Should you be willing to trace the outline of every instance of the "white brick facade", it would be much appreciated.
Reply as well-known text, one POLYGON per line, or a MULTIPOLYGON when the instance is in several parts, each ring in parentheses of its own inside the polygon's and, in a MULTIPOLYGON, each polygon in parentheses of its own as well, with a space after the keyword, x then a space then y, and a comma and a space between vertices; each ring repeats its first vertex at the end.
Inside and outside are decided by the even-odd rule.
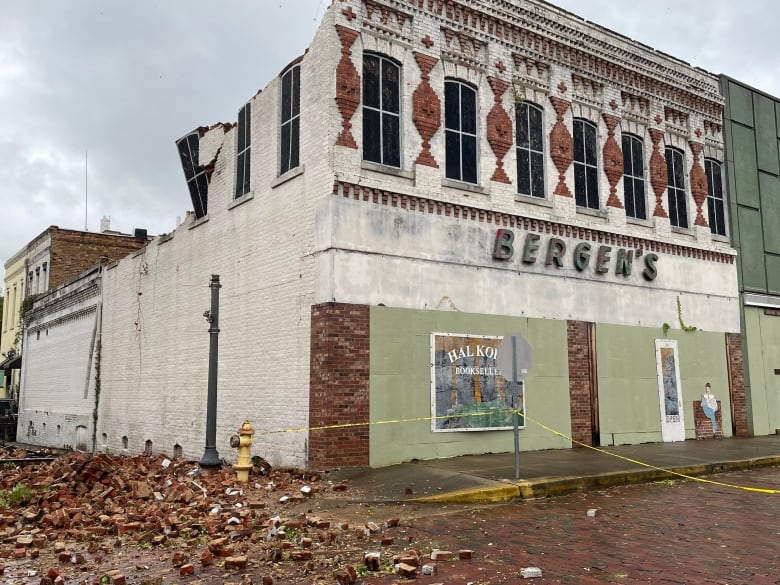
MULTIPOLYGON (((715 77, 538 1, 346 0, 332 3, 308 51, 300 60, 300 166, 279 177, 281 81, 277 78, 251 99, 251 191, 235 200, 237 127, 227 123, 199 129, 199 167, 210 172, 206 217, 189 216, 176 230, 105 270, 103 282, 97 448, 134 454, 149 449, 198 459, 204 449, 209 335, 203 312, 209 308, 209 276, 220 274, 217 448, 223 458, 234 458, 227 440, 247 418, 256 430, 253 451, 279 466, 307 466, 310 409, 310 373, 316 366, 310 356, 312 305, 333 303, 600 323, 659 328, 668 321, 675 329, 678 298, 688 321, 709 332, 739 332, 739 306, 733 248, 693 221, 696 209, 689 184, 687 195, 691 229, 673 229, 667 217, 653 216, 650 128, 663 133, 664 143, 683 149, 689 178, 695 157, 690 142, 703 144, 703 155, 722 160, 723 146, 718 124, 722 102, 715 77), (360 104, 363 54, 380 54, 400 64, 400 169, 363 162, 363 122, 360 104), (477 90, 478 182, 470 185, 445 178, 444 83, 452 77, 471 84, 477 90), (617 204, 609 198, 610 182, 605 168, 608 116, 617 117, 616 140, 624 130, 643 139, 648 218, 641 220, 626 218, 622 177, 614 183, 617 204), (598 127, 599 210, 578 209, 574 197, 556 194, 563 182, 574 192, 573 164, 558 172, 562 129, 571 136, 574 117, 590 120, 598 127), (516 194, 515 102, 524 100, 544 108, 544 199, 516 194), (439 167, 418 162, 425 147, 420 122, 421 57, 435 60, 427 82, 441 105, 441 120, 430 140, 430 154, 439 167), (487 118, 497 105, 510 120, 512 145, 502 159, 495 154, 501 127, 487 118), (493 249, 498 229, 514 230, 515 256, 496 260, 493 249), (545 262, 547 247, 554 236, 568 249, 560 269, 545 262), (581 241, 593 246, 589 267, 575 270, 571 254, 581 241), (618 250, 631 251, 632 274, 615 274, 618 250), (540 236, 535 262, 522 261, 527 234, 540 236), (657 278, 641 276, 648 255, 657 254, 657 278), (606 273, 594 270, 601 246, 610 247, 606 273), (568 103, 559 119, 550 97, 568 103), (497 80, 509 87, 498 99, 492 85, 497 80), (502 165, 510 183, 495 179, 502 165)), ((74 322, 72 335, 80 340, 67 359, 82 359, 89 324, 74 322)), ((47 408, 45 393, 36 389, 35 408, 47 408)), ((77 412, 75 395, 60 397, 77 412)))

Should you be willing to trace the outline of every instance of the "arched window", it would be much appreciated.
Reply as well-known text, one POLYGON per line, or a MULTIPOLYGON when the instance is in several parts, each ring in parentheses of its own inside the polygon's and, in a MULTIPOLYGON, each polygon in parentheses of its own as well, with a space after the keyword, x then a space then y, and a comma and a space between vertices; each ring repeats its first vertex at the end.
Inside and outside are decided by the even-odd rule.
POLYGON ((544 153, 543 110, 538 105, 528 102, 518 102, 516 106, 516 147, 517 169, 517 190, 519 194, 543 198, 545 197, 544 178, 544 153))
POLYGON ((574 159, 575 193, 576 205, 591 209, 599 209, 598 167, 597 128, 595 124, 583 118, 574 118, 574 159))
POLYGON ((282 175, 299 166, 300 104, 300 65, 294 65, 282 74, 281 81, 280 156, 279 174, 282 175))
POLYGON ((624 194, 626 216, 638 219, 647 219, 645 184, 644 151, 644 143, 638 136, 630 134, 623 134, 622 139, 624 194))
POLYGON ((477 184, 477 94, 474 88, 458 80, 447 79, 445 83, 445 138, 446 178, 477 184))
POLYGON ((705 168, 708 184, 708 197, 707 199, 710 229, 713 234, 725 236, 726 232, 725 204, 723 192, 722 179, 722 166, 720 162, 713 159, 705 159, 705 168))
POLYGON ((369 161, 400 168, 400 66, 388 58, 380 55, 365 54, 363 58, 363 159, 369 161))
POLYGON ((667 193, 670 222, 672 226, 683 228, 689 228, 686 200, 686 194, 685 177, 686 169, 684 155, 682 151, 678 149, 670 147, 666 147, 665 152, 665 156, 667 168, 667 193))

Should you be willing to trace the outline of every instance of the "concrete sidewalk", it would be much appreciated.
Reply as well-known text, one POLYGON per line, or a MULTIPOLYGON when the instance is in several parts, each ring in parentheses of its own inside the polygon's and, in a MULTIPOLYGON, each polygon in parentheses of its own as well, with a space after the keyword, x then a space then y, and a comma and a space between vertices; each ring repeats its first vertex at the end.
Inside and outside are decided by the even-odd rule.
MULTIPOLYGON (((518 498, 537 498, 561 495, 577 491, 625 484, 649 482, 681 477, 677 474, 699 477, 725 472, 780 464, 780 435, 752 438, 733 438, 607 447, 597 450, 581 447, 571 449, 521 452, 519 460, 519 479, 515 479, 515 457, 513 453, 474 455, 406 463, 380 468, 346 468, 329 472, 325 479, 335 482, 348 479, 351 487, 349 491, 368 501, 387 502, 447 502, 458 503, 507 501, 518 498)), ((755 486, 771 488, 775 486, 755 486)))

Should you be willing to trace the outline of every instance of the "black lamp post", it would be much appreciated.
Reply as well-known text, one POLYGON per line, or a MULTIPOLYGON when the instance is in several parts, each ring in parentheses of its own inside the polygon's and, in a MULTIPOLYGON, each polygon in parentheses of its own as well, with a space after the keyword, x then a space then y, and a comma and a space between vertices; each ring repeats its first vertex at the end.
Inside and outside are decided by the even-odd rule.
POLYGON ((199 465, 202 470, 215 470, 221 468, 222 464, 216 446, 217 383, 218 343, 219 290, 221 286, 219 280, 219 275, 212 275, 210 283, 211 295, 211 308, 205 315, 210 324, 209 331, 208 394, 207 399, 206 437, 205 450, 199 465))

